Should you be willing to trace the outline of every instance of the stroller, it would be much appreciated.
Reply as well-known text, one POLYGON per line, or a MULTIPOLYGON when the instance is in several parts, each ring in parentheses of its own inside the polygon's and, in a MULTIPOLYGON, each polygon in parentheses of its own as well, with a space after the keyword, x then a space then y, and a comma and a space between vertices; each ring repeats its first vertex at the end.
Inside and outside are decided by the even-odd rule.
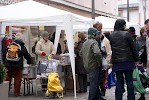
POLYGON ((37 70, 37 73, 45 73, 46 77, 48 77, 47 90, 45 94, 45 97, 48 98, 52 99, 55 98, 62 98, 63 96, 63 86, 62 88, 61 83, 59 77, 58 70, 58 66, 60 62, 58 60, 52 59, 50 60, 44 60, 39 62, 39 66, 37 70))
MULTIPOLYGON (((144 66, 138 66, 137 66, 135 70, 134 68, 133 75, 133 82, 135 90, 141 94, 141 96, 148 92, 149 92, 149 88, 147 88, 149 84, 149 77, 146 72, 144 68, 142 67, 144 66)), ((139 51, 139 61, 140 65, 142 64, 142 58, 145 58, 143 57, 145 52, 146 52, 145 49, 146 51, 146 46, 145 45, 143 46, 142 47, 139 51)), ((141 100, 145 100, 143 99, 138 99, 141 100)))

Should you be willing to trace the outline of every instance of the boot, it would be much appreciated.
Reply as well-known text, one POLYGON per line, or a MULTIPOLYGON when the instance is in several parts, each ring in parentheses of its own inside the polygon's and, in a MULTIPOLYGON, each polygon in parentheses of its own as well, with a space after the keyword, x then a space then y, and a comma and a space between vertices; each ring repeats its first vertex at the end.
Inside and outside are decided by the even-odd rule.
POLYGON ((141 97, 137 100, 147 100, 145 98, 145 94, 141 94, 141 97))

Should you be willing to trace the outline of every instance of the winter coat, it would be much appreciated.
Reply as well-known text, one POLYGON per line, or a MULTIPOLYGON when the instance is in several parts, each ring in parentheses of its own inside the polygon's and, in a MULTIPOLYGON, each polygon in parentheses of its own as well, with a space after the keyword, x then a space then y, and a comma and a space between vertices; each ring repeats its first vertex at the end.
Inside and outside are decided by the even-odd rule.
POLYGON ((90 37, 89 38, 89 39, 84 42, 79 54, 83 59, 84 67, 86 69, 87 73, 89 73, 96 68, 101 66, 101 54, 98 43, 94 38, 90 37))
POLYGON ((112 63, 123 62, 134 62, 138 61, 138 54, 137 52, 135 43, 133 41, 131 34, 126 31, 114 31, 110 36, 110 42, 112 50, 112 63))
POLYGON ((23 66, 24 58, 27 60, 27 64, 31 64, 31 57, 26 48, 24 42, 23 42, 20 40, 15 40, 14 42, 20 45, 21 47, 21 52, 19 53, 21 53, 19 61, 10 61, 6 59, 6 55, 7 51, 6 48, 4 54, 3 52, 4 61, 5 62, 3 62, 6 67, 13 67, 23 69, 24 65, 23 66))
POLYGON ((82 57, 79 55, 79 51, 81 50, 83 44, 86 40, 87 39, 83 39, 79 42, 78 43, 76 49, 75 47, 75 52, 76 56, 75 61, 76 65, 75 63, 76 67, 75 66, 76 69, 76 74, 86 74, 86 70, 85 70, 82 57))
POLYGON ((47 40, 47 42, 43 39, 39 39, 41 40, 37 42, 36 46, 35 51, 38 56, 38 61, 37 59, 38 63, 40 60, 45 60, 49 58, 47 57, 51 54, 55 54, 56 52, 54 48, 54 47, 53 43, 49 40, 47 40), (45 52, 46 54, 46 56, 42 56, 42 52, 45 52))
POLYGON ((111 50, 111 46, 109 41, 105 36, 101 42, 101 48, 105 49, 106 54, 106 58, 105 56, 107 62, 108 62, 109 65, 110 63, 112 51, 111 50))

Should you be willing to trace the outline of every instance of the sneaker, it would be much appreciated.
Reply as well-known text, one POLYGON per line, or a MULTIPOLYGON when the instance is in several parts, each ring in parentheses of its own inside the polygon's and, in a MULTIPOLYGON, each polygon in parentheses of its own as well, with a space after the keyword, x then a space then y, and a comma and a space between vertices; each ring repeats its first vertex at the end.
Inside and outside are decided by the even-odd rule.
POLYGON ((144 96, 142 96, 137 100, 146 100, 144 96))

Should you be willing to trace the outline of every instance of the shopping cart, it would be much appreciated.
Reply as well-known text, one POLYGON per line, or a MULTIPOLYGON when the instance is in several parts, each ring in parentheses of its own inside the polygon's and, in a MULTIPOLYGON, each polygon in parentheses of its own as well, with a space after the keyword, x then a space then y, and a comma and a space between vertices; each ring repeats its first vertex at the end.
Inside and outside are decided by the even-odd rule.
POLYGON ((43 77, 47 77, 43 79, 46 79, 47 79, 47 81, 44 80, 45 81, 41 80, 41 84, 45 84, 44 81, 45 83, 46 81, 47 86, 47 92, 46 90, 45 97, 48 98, 62 98, 63 96, 63 88, 60 81, 58 71, 58 67, 60 63, 59 60, 52 59, 50 60, 44 60, 40 61, 37 69, 37 73, 41 75, 43 77))

